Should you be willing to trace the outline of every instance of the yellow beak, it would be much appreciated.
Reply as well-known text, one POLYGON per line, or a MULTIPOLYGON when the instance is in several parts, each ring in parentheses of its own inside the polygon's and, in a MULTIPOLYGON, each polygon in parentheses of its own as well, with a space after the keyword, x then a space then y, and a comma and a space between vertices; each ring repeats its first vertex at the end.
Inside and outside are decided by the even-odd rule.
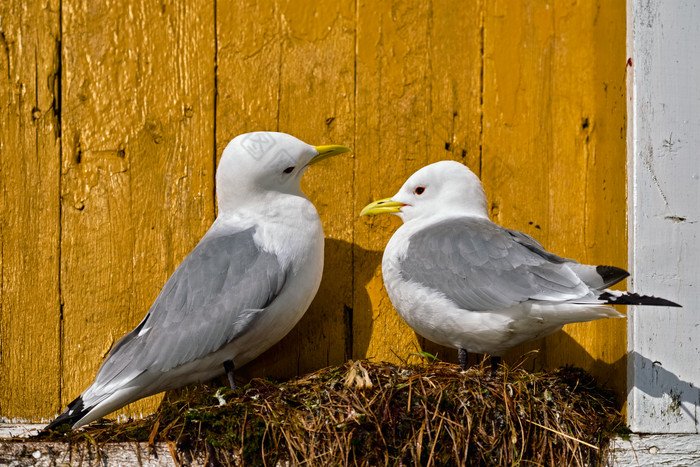
POLYGON ((333 156, 348 152, 351 152, 351 149, 345 146, 339 145, 323 145, 321 146, 315 146, 315 150, 319 153, 318 155, 313 157, 306 165, 307 167, 318 162, 333 156))
POLYGON ((391 213, 396 213, 401 212, 401 208, 406 204, 394 201, 390 198, 385 198, 373 202, 364 207, 361 212, 359 216, 370 215, 377 215, 391 213))

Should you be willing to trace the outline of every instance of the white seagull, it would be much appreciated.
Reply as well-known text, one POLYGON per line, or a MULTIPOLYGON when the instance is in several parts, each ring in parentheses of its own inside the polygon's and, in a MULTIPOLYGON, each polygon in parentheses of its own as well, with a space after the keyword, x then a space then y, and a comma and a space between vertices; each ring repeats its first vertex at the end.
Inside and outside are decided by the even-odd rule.
POLYGON ((241 135, 232 140, 224 150, 216 174, 218 216, 208 232, 169 278, 145 317, 136 328, 116 343, 98 371, 94 382, 49 425, 47 429, 68 423, 74 428, 87 424, 141 398, 195 382, 208 380, 226 373, 233 388, 233 369, 250 361, 284 337, 301 318, 317 292, 322 277, 324 236, 317 210, 300 189, 300 181, 308 166, 326 158, 350 151, 348 147, 336 145, 314 147, 284 133, 256 132, 241 135))
POLYGON ((554 333, 568 323, 589 321, 604 318, 625 317, 607 304, 680 306, 665 299, 605 289, 630 275, 618 267, 584 265, 548 252, 535 239, 524 233, 499 226, 489 219, 485 193, 478 177, 465 166, 455 161, 442 161, 424 167, 410 177, 395 196, 371 203, 362 210, 361 215, 397 214, 404 223, 394 234, 385 248, 382 264, 383 280, 392 303, 400 315, 414 331, 432 341, 458 349, 461 367, 466 368, 467 352, 491 354, 494 366, 505 351, 516 345, 554 333))

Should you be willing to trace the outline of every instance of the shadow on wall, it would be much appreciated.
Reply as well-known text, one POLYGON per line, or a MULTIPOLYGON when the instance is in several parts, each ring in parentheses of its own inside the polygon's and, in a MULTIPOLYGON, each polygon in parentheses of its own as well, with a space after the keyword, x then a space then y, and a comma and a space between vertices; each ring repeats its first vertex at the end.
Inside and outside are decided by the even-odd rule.
POLYGON ((632 352, 612 362, 607 362, 592 357, 589 352, 563 330, 554 335, 559 349, 566 349, 566 355, 549 356, 546 351, 546 344, 541 340, 529 343, 509 353, 505 359, 510 365, 515 364, 522 360, 522 355, 529 350, 539 350, 522 366, 529 371, 538 371, 544 369, 551 369, 565 365, 573 365, 584 369, 595 377, 599 385, 615 392, 617 409, 621 409, 632 389, 627 383, 627 362, 634 362, 638 372, 652 372, 651 377, 641 378, 637 388, 652 399, 667 398, 669 410, 677 410, 679 417, 682 410, 697 423, 697 415, 682 404, 700 405, 700 389, 691 382, 681 380, 677 375, 664 368, 660 362, 654 362, 636 352, 632 352))
POLYGON ((368 306, 370 302, 365 287, 374 276, 375 268, 368 266, 380 264, 382 252, 365 250, 347 241, 325 238, 324 275, 317 294, 311 306, 297 325, 287 336, 252 362, 239 370, 236 375, 246 379, 263 376, 285 378, 314 371, 330 365, 339 365, 366 352, 369 341, 363 337, 371 335, 372 313, 368 306))
MULTIPOLYGON (((629 352, 627 357, 638 373, 651 373, 646 377, 638 379, 640 384, 636 387, 650 398, 657 399, 667 398, 666 411, 676 412, 677 416, 681 417, 683 412, 694 421, 694 425, 698 425, 697 413, 687 407, 684 403, 694 407, 700 405, 700 388, 696 387, 693 383, 682 380, 675 374, 663 367, 661 362, 651 360, 635 352, 629 352)), ((628 390, 628 395, 631 391, 631 386, 628 390)))

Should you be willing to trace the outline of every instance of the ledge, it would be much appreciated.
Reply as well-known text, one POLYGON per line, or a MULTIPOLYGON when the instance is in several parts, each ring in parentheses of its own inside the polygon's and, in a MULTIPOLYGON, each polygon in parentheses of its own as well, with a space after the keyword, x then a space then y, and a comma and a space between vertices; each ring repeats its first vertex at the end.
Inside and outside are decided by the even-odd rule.
MULTIPOLYGON (((174 443, 157 443, 151 446, 146 443, 105 443, 98 449, 94 446, 72 446, 66 443, 24 441, 16 439, 31 435, 45 425, 12 424, 14 425, 0 425, 0 437, 13 436, 14 440, 0 439, 0 464, 13 467, 66 465, 97 466, 139 465, 146 467, 158 467, 186 465, 206 465, 206 458, 201 456, 193 458, 182 452, 178 451, 174 443)), ((612 448, 607 465, 612 466, 681 466, 700 465, 700 434, 680 434, 646 435, 633 434, 629 438, 623 439, 619 437, 612 440, 612 448)))
POLYGON ((191 458, 184 453, 178 452, 173 443, 159 443, 149 446, 145 443, 106 443, 99 447, 82 445, 71 446, 67 443, 51 442, 40 442, 4 441, 0 440, 0 465, 6 465, 10 467, 71 465, 90 466, 110 466, 137 465, 147 467, 168 467, 194 464, 199 465, 206 465, 206 458, 191 458))
POLYGON ((607 465, 620 466, 685 466, 700 465, 700 434, 658 434, 650 435, 632 434, 628 439, 614 438, 612 442, 611 456, 607 465))

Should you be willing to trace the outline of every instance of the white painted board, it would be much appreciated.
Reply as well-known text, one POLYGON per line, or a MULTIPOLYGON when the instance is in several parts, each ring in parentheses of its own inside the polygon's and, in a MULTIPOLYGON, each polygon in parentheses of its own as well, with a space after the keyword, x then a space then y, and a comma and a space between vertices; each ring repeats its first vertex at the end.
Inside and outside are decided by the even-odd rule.
POLYGON ((693 434, 681 434, 673 435, 667 434, 665 435, 631 435, 628 439, 616 438, 611 441, 611 449, 604 465, 613 466, 672 466, 685 467, 700 466, 700 436, 693 434))
POLYGON ((630 309, 628 323, 628 424, 633 431, 641 433, 698 433, 698 407, 700 403, 700 211, 700 0, 628 0, 628 63, 628 196, 631 290, 663 297, 683 304, 683 309, 640 307, 630 309))

